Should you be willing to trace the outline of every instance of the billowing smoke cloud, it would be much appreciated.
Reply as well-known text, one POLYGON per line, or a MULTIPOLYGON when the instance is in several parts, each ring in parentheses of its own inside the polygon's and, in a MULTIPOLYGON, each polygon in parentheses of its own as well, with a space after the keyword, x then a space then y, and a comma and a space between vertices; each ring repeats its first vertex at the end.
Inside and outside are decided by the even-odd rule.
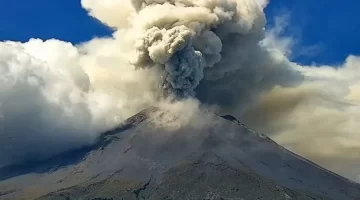
POLYGON ((262 11, 257 3, 252 1, 243 1, 239 2, 231 1, 179 1, 132 1, 136 13, 129 20, 129 28, 128 32, 135 37, 134 52, 132 55, 132 64, 140 68, 155 67, 162 70, 162 81, 160 86, 164 92, 166 96, 173 95, 176 97, 184 97, 195 96, 194 90, 203 78, 203 74, 204 68, 210 68, 217 64, 221 59, 221 53, 223 50, 223 42, 230 40, 232 35, 241 35, 242 39, 254 37, 255 42, 258 42, 263 34, 263 27, 265 23, 265 19, 262 11))
MULTIPOLYGON (((122 41, 122 47, 127 46, 123 49, 129 50, 126 60, 138 69, 155 69, 159 72, 158 87, 165 96, 186 97, 197 97, 207 103, 219 103, 217 90, 221 87, 206 87, 213 83, 218 86, 222 79, 227 83, 232 82, 234 91, 240 89, 247 90, 249 85, 258 84, 270 88, 276 84, 294 84, 288 83, 287 79, 302 80, 301 74, 288 67, 289 62, 282 54, 276 55, 259 44, 264 38, 265 34, 264 26, 266 22, 263 10, 268 1, 244 0, 240 1, 228 0, 211 0, 189 1, 183 0, 165 1, 151 1, 135 0, 130 2, 126 0, 113 0, 104 2, 95 0, 83 0, 82 4, 89 11, 90 15, 111 26, 116 30, 114 34, 114 42, 122 41), (121 13, 122 18, 117 20, 111 16, 120 17, 117 13, 121 13), (204 86, 197 87, 202 81, 204 86), (123 7, 118 7, 122 3, 123 7)), ((263 87, 255 87, 261 91, 263 87)))
MULTIPOLYGON (((97 81, 102 82, 102 76, 106 77, 106 70, 97 70, 92 72, 89 64, 89 72, 85 73, 81 66, 82 61, 86 64, 100 62, 101 56, 97 57, 98 61, 93 61, 85 55, 80 54, 79 49, 68 43, 55 40, 44 41, 38 40, 31 40, 27 43, 5 42, 0 42, 0 86, 0 167, 6 165, 23 161, 37 159, 43 159, 68 149, 90 144, 96 139, 99 133, 115 125, 127 116, 136 112, 143 105, 150 102, 148 94, 142 93, 144 85, 150 83, 133 81, 130 73, 120 66, 114 71, 121 75, 108 78, 107 85, 114 78, 124 77, 128 80, 121 80, 121 85, 126 85, 127 88, 116 88, 117 93, 112 94, 111 87, 115 87, 119 82, 114 81, 105 91, 97 81), (139 97, 138 102, 132 102, 135 98, 131 95, 139 97), (126 77, 120 74, 127 73, 126 77)), ((145 74, 138 73, 135 78, 139 78, 145 74)), ((152 74, 148 72, 147 76, 152 74)))
POLYGON ((332 170, 348 177, 354 180, 360 180, 358 167, 360 144, 359 126, 360 114, 360 84, 359 80, 360 58, 353 56, 349 56, 343 65, 334 67, 326 66, 302 66, 300 69, 307 79, 298 86, 289 88, 277 86, 268 91, 264 92, 253 105, 249 106, 243 116, 243 118, 249 126, 254 127, 259 131, 265 132, 278 142, 290 149, 332 170))
MULTIPOLYGON (((185 98, 197 98, 202 104, 216 106, 220 113, 232 114, 256 129, 268 134, 281 144, 331 169, 348 176, 359 175, 359 170, 351 174, 345 172, 354 167, 360 156, 357 152, 360 146, 357 134, 359 118, 360 86, 358 74, 360 63, 358 57, 350 56, 342 66, 333 67, 327 66, 301 66, 290 61, 287 57, 291 43, 290 38, 282 39, 276 37, 277 30, 265 30, 266 19, 263 10, 269 1, 261 0, 81 0, 82 6, 90 12, 88 14, 115 30, 111 38, 97 38, 77 46, 58 40, 43 41, 34 39, 26 43, 10 42, 0 42, 0 167, 29 160, 44 159, 67 150, 94 142, 99 133, 114 126, 127 117, 150 105, 169 106, 173 104, 163 100, 167 97, 181 102, 174 103, 173 110, 181 110, 185 104, 197 111, 198 102, 185 98)), ((185 124, 193 114, 189 113, 183 119, 185 124)))

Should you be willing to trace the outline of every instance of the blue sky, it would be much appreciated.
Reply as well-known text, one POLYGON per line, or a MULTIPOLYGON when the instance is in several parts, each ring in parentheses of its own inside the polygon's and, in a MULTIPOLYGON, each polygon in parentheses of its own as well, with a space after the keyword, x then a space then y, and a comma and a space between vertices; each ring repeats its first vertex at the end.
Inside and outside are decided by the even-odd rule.
POLYGON ((358 20, 360 15, 358 9, 360 5, 360 1, 356 0, 347 0, 343 1, 335 0, 272 0, 266 11, 270 25, 272 22, 271 18, 274 16, 288 13, 290 16, 288 31, 287 33, 295 36, 300 42, 300 46, 306 47, 317 46, 319 51, 311 57, 300 56, 295 60, 304 63, 310 63, 314 60, 316 63, 335 64, 341 62, 350 54, 359 55, 360 53, 360 38, 358 34, 360 31, 360 20, 358 20))
POLYGON ((0 0, 0 40, 7 40, 26 41, 30 38, 39 38, 46 39, 55 38, 76 43, 89 40, 95 36, 101 36, 111 34, 111 31, 103 25, 88 16, 86 11, 81 7, 80 0, 0 0))
MULTIPOLYGON (((294 61, 306 64, 310 64, 313 62, 320 64, 334 64, 341 63, 349 54, 360 55, 360 38, 358 34, 360 31, 360 23, 358 9, 360 5, 360 1, 356 0, 348 0, 344 1, 332 0, 271 0, 270 4, 266 9, 269 26, 272 26, 274 16, 289 15, 289 25, 284 33, 294 36, 297 43, 294 49, 294 61), (308 53, 305 53, 311 49, 316 49, 308 53)), ((86 41, 96 36, 102 36, 111 34, 110 30, 95 20, 88 17, 86 12, 80 7, 80 0, 0 0, 0 40, 5 40, 26 41, 30 38, 40 38, 44 39, 55 38, 75 43, 86 41)))

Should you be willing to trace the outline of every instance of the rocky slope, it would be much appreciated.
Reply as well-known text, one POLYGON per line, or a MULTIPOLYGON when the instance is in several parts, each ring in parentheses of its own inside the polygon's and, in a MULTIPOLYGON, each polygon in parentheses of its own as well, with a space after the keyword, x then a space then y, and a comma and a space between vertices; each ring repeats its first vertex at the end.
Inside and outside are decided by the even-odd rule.
POLYGON ((360 199, 360 189, 359 185, 326 170, 305 159, 286 150, 265 136, 249 129, 231 116, 220 117, 209 113, 205 113, 197 119, 186 120, 182 119, 168 111, 156 108, 151 108, 141 112, 127 120, 117 128, 103 134, 97 143, 91 146, 65 153, 46 161, 15 166, 11 166, 0 169, 0 199, 78 200, 108 200, 145 199, 174 199, 185 200, 189 199, 250 200, 286 200, 290 199, 319 200, 347 200, 360 199))

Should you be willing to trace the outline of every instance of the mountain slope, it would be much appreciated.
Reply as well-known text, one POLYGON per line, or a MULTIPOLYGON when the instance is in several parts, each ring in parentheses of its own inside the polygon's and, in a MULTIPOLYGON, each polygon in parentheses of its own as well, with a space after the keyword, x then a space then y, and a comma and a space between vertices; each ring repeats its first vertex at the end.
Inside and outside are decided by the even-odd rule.
POLYGON ((93 199, 205 199, 242 199, 246 200, 269 199, 305 199, 323 199, 340 200, 360 199, 360 186, 322 168, 301 157, 286 150, 265 136, 249 129, 231 116, 220 117, 207 113, 188 121, 168 111, 156 108, 151 108, 141 112, 127 120, 117 128, 104 134, 97 143, 92 146, 63 154, 46 161, 19 166, 13 166, 0 169, 0 199, 93 199))

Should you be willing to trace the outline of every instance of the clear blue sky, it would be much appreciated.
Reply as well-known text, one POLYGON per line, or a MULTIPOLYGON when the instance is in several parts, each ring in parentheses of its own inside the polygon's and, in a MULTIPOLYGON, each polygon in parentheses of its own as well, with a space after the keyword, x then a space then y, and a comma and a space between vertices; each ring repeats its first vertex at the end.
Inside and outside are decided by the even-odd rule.
MULTIPOLYGON (((308 64, 312 62, 328 64, 340 63, 350 54, 360 55, 360 15, 358 9, 360 6, 360 0, 272 0, 266 11, 270 27, 272 25, 274 16, 281 15, 285 13, 290 14, 290 21, 289 26, 285 34, 292 34, 299 42, 299 47, 316 46, 319 48, 316 54, 312 54, 312 56, 305 55, 295 52, 295 61, 308 64)), ((88 17, 86 12, 80 7, 80 0, 0 0, 0 40, 7 40, 26 41, 30 38, 40 38, 44 39, 55 38, 76 43, 88 40, 96 36, 102 36, 112 34, 110 30, 95 20, 88 17)))

